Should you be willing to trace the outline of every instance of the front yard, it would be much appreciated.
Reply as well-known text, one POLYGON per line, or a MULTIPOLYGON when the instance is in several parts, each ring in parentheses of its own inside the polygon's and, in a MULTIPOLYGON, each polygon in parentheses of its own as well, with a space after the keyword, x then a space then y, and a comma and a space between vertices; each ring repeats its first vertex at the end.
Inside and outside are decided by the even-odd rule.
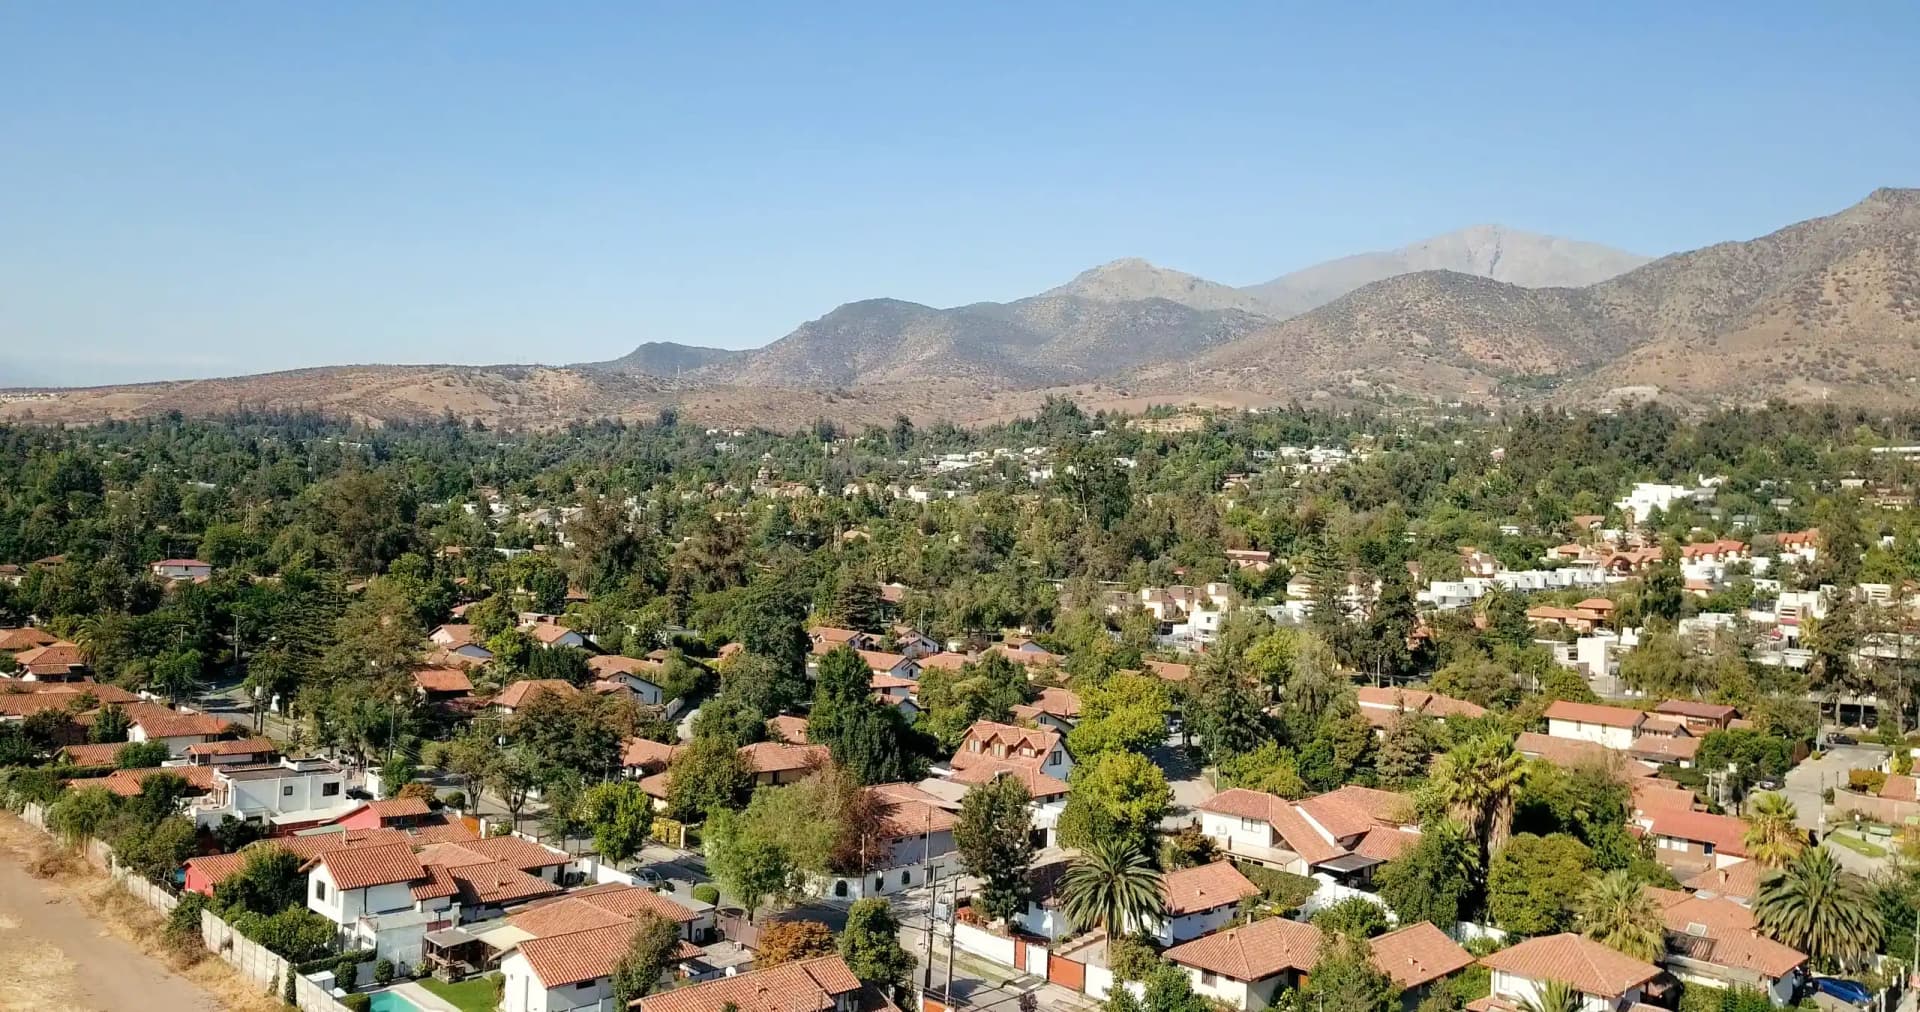
POLYGON ((451 984, 432 978, 425 978, 417 981, 422 987, 465 1012, 492 1012, 496 1009, 495 978, 491 976, 482 976, 451 984))

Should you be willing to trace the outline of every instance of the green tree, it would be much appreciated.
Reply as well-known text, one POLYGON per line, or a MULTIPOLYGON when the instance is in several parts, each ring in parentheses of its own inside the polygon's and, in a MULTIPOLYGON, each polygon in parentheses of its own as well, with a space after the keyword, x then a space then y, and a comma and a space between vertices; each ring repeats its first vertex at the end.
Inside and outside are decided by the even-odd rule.
POLYGON ((897 993, 908 984, 915 962, 900 944, 899 926, 886 899, 870 897, 856 901, 848 910, 846 925, 839 938, 839 952, 855 976, 863 982, 897 993))
POLYGON ((1504 845, 1512 827, 1516 792, 1524 779, 1525 759, 1514 749, 1513 739, 1501 734, 1483 734, 1444 753, 1434 767, 1431 782, 1448 815, 1469 829, 1486 855, 1496 852, 1504 845))
POLYGON ((635 1001, 653 992, 663 980, 681 941, 677 924, 651 912, 642 912, 633 922, 633 932, 626 951, 615 964, 611 978, 614 1004, 616 1008, 626 1008, 635 1001))
POLYGON ((1255 685, 1244 673, 1233 669, 1226 661, 1211 660, 1203 665, 1189 684, 1188 719, 1211 763, 1218 765, 1241 753, 1255 749, 1267 736, 1265 719, 1255 685))
POLYGON ((1743 842, 1751 859, 1768 869, 1784 867, 1799 855, 1807 846, 1804 832, 1797 827, 1797 812, 1794 805, 1781 793, 1764 793, 1755 798, 1742 817, 1746 825, 1743 842))
POLYGON ((701 821, 719 812, 740 807, 752 792, 753 780, 732 740, 716 735, 696 735, 693 741, 674 758, 670 769, 668 785, 669 810, 676 819, 683 821, 701 821))
POLYGON ((1387 913, 1379 904, 1368 898, 1353 896, 1322 908, 1313 914, 1311 922, 1328 935, 1365 939, 1383 933, 1388 927, 1387 913))
POLYGON ((1582 933, 1608 947, 1642 961, 1652 961, 1664 951, 1664 925, 1661 912, 1638 879, 1623 868, 1595 878, 1580 896, 1576 912, 1576 925, 1582 933))
POLYGON ((1678 623, 1683 613, 1685 597, 1685 580, 1680 568, 1678 551, 1670 544, 1663 553, 1662 561, 1653 568, 1644 579, 1639 598, 1639 610, 1644 621, 1670 630, 1678 623))
POLYGON ((717 882, 739 900, 750 922, 764 901, 787 897, 799 885, 800 872, 786 850, 777 840, 770 838, 762 827, 733 813, 722 810, 713 814, 707 826, 705 842, 709 868, 717 882))
POLYGON ((1571 924, 1574 902, 1584 887, 1590 867, 1590 850, 1571 835, 1555 834, 1543 837, 1523 833, 1515 836, 1494 855, 1487 869, 1487 911, 1501 928, 1525 935, 1542 935, 1564 930, 1571 924))
POLYGON ((1029 810, 1031 795, 1015 776, 1000 776, 988 784, 973 788, 964 797, 953 833, 955 844, 969 873, 981 879, 983 883, 973 903, 991 920, 1007 919, 1025 909, 1030 892, 1028 874, 1033 855, 1031 816, 1029 810))
POLYGON ((261 915, 271 915, 305 902, 306 880, 301 870, 302 861, 292 853, 274 844, 266 843, 249 849, 241 870, 221 882, 215 889, 216 904, 221 911, 236 914, 243 911, 261 915))
POLYGON ((1148 675, 1122 673, 1111 676, 1106 683, 1081 693, 1081 716, 1067 735, 1070 751, 1082 763, 1102 752, 1120 750, 1144 753, 1161 744, 1167 737, 1167 711, 1170 705, 1164 685, 1159 679, 1148 675))
POLYGON ((1161 770, 1145 757, 1129 752, 1107 752, 1086 763, 1076 765, 1070 777, 1071 789, 1059 829, 1064 844, 1080 848, 1102 838, 1114 838, 1137 850, 1144 850, 1150 836, 1167 812, 1172 795, 1161 770))
POLYGON ((1409 712, 1402 712, 1388 725, 1375 750, 1374 766, 1383 786, 1393 790, 1404 787, 1424 779, 1432 759, 1436 737, 1432 718, 1409 712))
POLYGON ((1584 1006, 1584 996, 1567 982, 1557 979, 1548 979, 1538 990, 1536 994, 1522 1000, 1519 1006, 1522 1012, 1579 1012, 1584 1006))
POLYGON ((1092 842, 1071 862, 1062 886, 1063 910, 1074 925, 1082 929, 1101 928, 1110 936, 1124 933, 1164 914, 1164 899, 1160 875, 1145 852, 1128 839, 1110 835, 1092 842))
POLYGON ((325 917, 302 906, 291 906, 272 914, 246 912, 234 918, 231 923, 241 934, 291 962, 300 963, 320 958, 331 950, 336 936, 336 926, 325 917))
POLYGON ((142 769, 160 767, 171 758, 171 750, 164 741, 150 741, 128 744, 115 755, 115 765, 121 769, 142 769))
POLYGON ((1754 911, 1759 930, 1768 937, 1808 954, 1815 969, 1830 972, 1856 966, 1875 950, 1885 926, 1873 898, 1857 879, 1845 873, 1826 849, 1813 846, 1789 862, 1776 874, 1763 879, 1755 897, 1754 911))
POLYGON ((1464 826, 1451 819, 1428 824, 1414 848, 1381 866, 1375 877, 1379 894, 1394 911, 1402 924, 1428 920, 1438 925, 1451 925, 1467 917, 1479 866, 1477 846, 1464 826))
POLYGON ((173 705, 177 706, 182 698, 195 692, 201 684, 203 661, 200 651, 192 648, 169 650, 156 658, 152 666, 148 686, 156 692, 165 694, 173 705))
POLYGON ((100 744, 126 742, 131 726, 131 721, 124 708, 116 704, 107 704, 97 713, 88 733, 88 741, 100 744))
POLYGON ((635 781, 620 780, 597 784, 587 790, 581 800, 581 818, 590 827, 597 852, 603 860, 617 867, 633 859, 643 848, 650 832, 654 814, 652 799, 635 781))
POLYGON ((1366 942, 1358 936, 1344 936, 1335 940, 1328 951, 1322 953, 1306 985, 1302 1007, 1331 1012, 1391 1012, 1398 1009, 1399 990, 1387 975, 1374 966, 1366 942))

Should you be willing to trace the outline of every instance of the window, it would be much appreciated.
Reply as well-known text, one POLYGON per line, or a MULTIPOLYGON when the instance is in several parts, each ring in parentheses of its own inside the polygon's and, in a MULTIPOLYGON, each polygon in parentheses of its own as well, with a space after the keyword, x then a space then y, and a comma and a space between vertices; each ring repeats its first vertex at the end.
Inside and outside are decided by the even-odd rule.
POLYGON ((574 985, 577 990, 586 990, 594 988, 598 982, 597 980, 588 980, 579 982, 574 985))
POLYGON ((1208 971, 1202 971, 1200 978, 1202 986, 1213 986, 1217 984, 1218 979, 1215 973, 1208 971))
POLYGON ((282 785, 281 792, 281 797, 291 797, 294 793, 294 787, 290 784, 282 785))
POLYGON ((327 886, 325 881, 316 877, 313 881, 313 887, 314 898, 319 901, 325 901, 327 894, 327 886))
POLYGON ((331 797, 338 796, 341 791, 341 784, 337 782, 330 782, 322 785, 322 790, 321 792, 323 797, 331 797))

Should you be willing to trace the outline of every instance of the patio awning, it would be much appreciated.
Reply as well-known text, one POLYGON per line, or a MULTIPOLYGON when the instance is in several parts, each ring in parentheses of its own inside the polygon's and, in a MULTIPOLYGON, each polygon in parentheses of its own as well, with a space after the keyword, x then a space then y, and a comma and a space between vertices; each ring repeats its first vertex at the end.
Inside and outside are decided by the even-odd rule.
POLYGON ((1353 873, 1383 863, 1380 859, 1354 853, 1349 853, 1317 864, 1313 867, 1339 873, 1353 873))

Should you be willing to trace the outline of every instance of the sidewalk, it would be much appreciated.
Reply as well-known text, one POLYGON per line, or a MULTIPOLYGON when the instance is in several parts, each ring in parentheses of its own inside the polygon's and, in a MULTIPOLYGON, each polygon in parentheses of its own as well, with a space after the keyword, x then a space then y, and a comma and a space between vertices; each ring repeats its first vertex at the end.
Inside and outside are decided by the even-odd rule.
MULTIPOLYGON (((1041 1009, 1071 1012, 1100 1012, 1103 1003, 1086 995, 956 949, 954 963, 954 1002, 957 1007, 995 1012, 1015 1012, 1022 993, 1033 992, 1041 1009)), ((932 993, 938 995, 946 980, 946 963, 943 939, 937 939, 933 956, 932 993)))

